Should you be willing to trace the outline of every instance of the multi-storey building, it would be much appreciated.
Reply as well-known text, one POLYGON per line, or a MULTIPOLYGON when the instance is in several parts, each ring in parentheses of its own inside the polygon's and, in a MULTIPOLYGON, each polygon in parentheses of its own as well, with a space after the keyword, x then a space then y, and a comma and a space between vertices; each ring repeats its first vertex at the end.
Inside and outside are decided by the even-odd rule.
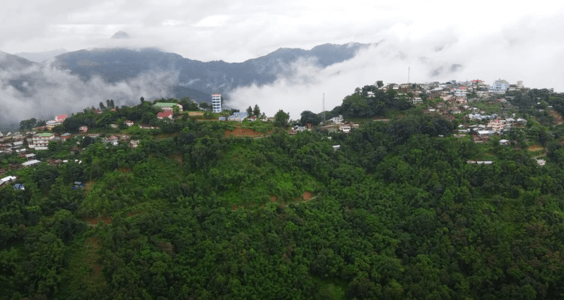
POLYGON ((221 99, 221 95, 219 94, 213 94, 212 97, 212 109, 213 113, 221 113, 222 109, 221 99))

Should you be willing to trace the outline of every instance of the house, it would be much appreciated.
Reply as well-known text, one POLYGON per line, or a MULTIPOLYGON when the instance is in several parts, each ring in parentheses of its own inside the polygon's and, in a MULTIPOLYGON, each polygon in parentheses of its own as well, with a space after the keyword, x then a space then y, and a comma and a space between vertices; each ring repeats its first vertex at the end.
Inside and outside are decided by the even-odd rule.
POLYGON ((505 139, 501 139, 499 142, 500 145, 508 145, 510 144, 509 140, 505 139))
POLYGON ((66 114, 64 115, 59 115, 55 117, 55 121, 59 122, 60 123, 64 122, 66 120, 67 116, 66 114))
POLYGON ((32 142, 33 143, 29 144, 29 148, 33 148, 37 150, 47 150, 49 142, 54 140, 55 136, 54 134, 50 133, 40 133, 32 137, 32 142))
POLYGON ((52 130, 55 127, 62 124, 62 123, 55 120, 51 120, 47 121, 45 126, 46 126, 48 130, 52 130))
POLYGON ((412 101, 413 105, 417 105, 422 103, 423 102, 421 98, 419 97, 414 97, 412 101))
POLYGON ((163 110, 164 111, 168 111, 173 112, 175 106, 179 108, 179 112, 183 112, 183 106, 177 103, 157 103, 153 105, 163 110))
POLYGON ((252 122, 256 121, 257 119, 257 117, 255 116, 251 116, 246 119, 252 122))
POLYGON ((88 132, 88 127, 86 126, 82 126, 79 128, 79 132, 82 133, 84 133, 88 132))
POLYGON ((345 133, 349 133, 351 129, 351 126, 349 125, 340 125, 339 128, 339 130, 345 133))
POLYGON ((493 131, 500 132, 505 126, 505 122, 507 121, 503 120, 495 119, 496 120, 492 120, 488 123, 487 127, 491 128, 493 131))
POLYGON ((36 155, 32 153, 30 154, 25 155, 25 157, 28 159, 26 160, 35 159, 36 155))
POLYGON ((138 124, 139 128, 144 129, 159 129, 159 127, 145 124, 139 124, 139 126, 138 124))
POLYGON ((163 111, 165 112, 160 112, 157 114, 157 118, 162 120, 163 119, 167 118, 171 120, 173 119, 173 111, 163 111))
POLYGON ((224 117, 219 117, 218 120, 221 121, 226 121, 226 118, 224 117))
POLYGON ((140 142, 140 140, 131 140, 130 142, 130 146, 133 148, 137 148, 140 142))
POLYGON ((110 124, 110 127, 113 128, 118 128, 118 125, 116 124, 110 124))
POLYGON ((493 131, 489 130, 480 130, 477 132, 480 137, 489 136, 491 136, 493 133, 493 131))
POLYGON ((337 116, 339 117, 334 117, 330 119, 334 124, 342 124, 344 120, 343 119, 342 115, 337 116))
POLYGON ((108 138, 104 138, 102 141, 102 143, 109 143, 113 145, 113 146, 117 146, 119 141, 118 137, 114 135, 113 135, 108 138))
POLYGON ((546 160, 542 159, 538 159, 536 160, 539 166, 544 166, 546 164, 546 160))
POLYGON ((233 115, 229 116, 228 119, 230 121, 237 121, 241 122, 246 118, 248 117, 248 113, 246 112, 234 112, 233 115))
POLYGON ((334 145, 333 147, 334 151, 336 151, 340 149, 340 145, 334 145))
POLYGON ((457 97, 466 97, 467 93, 467 88, 463 86, 459 87, 454 90, 454 96, 457 97))
POLYGON ((25 188, 23 184, 15 184, 14 186, 14 190, 25 190, 25 188))
POLYGON ((134 124, 134 122, 129 120, 126 120, 124 123, 129 127, 133 126, 134 124))
POLYGON ((62 135, 61 135, 60 139, 63 141, 67 140, 68 139, 72 136, 70 133, 66 133, 62 135))
POLYGON ((1 179, 0 180, 0 187, 12 181, 14 181, 18 178, 15 176, 8 176, 6 177, 5 177, 1 179))
POLYGON ((508 89, 509 89, 510 85, 507 81, 499 79, 498 80, 497 79, 491 87, 489 91, 495 94, 505 94, 508 89))
POLYGON ((42 161, 36 160, 32 160, 22 163, 22 166, 27 167, 29 167, 40 163, 42 161))

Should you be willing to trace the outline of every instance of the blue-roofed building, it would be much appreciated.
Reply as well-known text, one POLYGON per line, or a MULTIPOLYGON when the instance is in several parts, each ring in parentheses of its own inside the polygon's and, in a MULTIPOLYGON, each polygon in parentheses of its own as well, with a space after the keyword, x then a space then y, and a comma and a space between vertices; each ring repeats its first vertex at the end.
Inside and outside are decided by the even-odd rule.
POLYGON ((229 121, 237 121, 241 122, 242 121, 249 116, 247 112, 236 112, 232 114, 234 115, 229 116, 229 121))
POLYGON ((23 184, 15 184, 14 187, 15 190, 25 190, 25 188, 23 184))

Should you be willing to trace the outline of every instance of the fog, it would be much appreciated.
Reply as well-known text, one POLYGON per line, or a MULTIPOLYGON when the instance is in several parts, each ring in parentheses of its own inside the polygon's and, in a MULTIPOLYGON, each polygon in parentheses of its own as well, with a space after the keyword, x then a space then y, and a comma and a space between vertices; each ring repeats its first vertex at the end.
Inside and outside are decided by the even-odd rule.
POLYGON ((113 99, 117 105, 137 104, 141 96, 150 99, 160 97, 168 97, 170 93, 170 87, 176 80, 176 75, 169 73, 158 73, 146 74, 133 79, 118 83, 109 83, 98 77, 85 81, 67 71, 54 67, 51 61, 42 65, 37 65, 15 71, 0 70, 0 124, 19 123, 20 120, 32 118, 41 119, 51 119, 56 115, 83 111, 86 107, 98 106, 99 102, 104 102, 108 99, 113 99), (22 88, 16 89, 10 83, 19 80, 22 88))

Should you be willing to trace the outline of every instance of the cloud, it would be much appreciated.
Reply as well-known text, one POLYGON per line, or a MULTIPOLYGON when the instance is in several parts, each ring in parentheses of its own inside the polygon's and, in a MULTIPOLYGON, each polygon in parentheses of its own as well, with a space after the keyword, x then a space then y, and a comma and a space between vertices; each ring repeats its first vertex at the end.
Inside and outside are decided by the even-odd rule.
POLYGON ((21 120, 34 117, 40 119, 49 119, 58 114, 78 112, 88 107, 97 106, 99 102, 104 102, 108 99, 113 99, 117 105, 137 104, 141 95, 147 99, 171 96, 170 88, 176 81, 176 74, 168 73, 148 73, 127 81, 116 83, 109 83, 98 77, 94 77, 87 81, 82 81, 79 77, 68 72, 55 67, 50 63, 42 65, 37 65, 15 71, 0 71, 0 117, 1 123, 17 123, 21 120), (17 89, 11 85, 14 81, 19 83, 17 89))
POLYGON ((563 34, 563 22, 558 16, 538 18, 529 16, 516 21, 509 26, 498 28, 480 36, 466 35, 458 29, 451 28, 424 33, 411 38, 400 33, 414 30, 411 26, 391 28, 383 37, 383 41, 376 46, 360 51, 353 59, 321 69, 317 68, 310 62, 299 61, 292 66, 292 76, 282 76, 271 85, 242 87, 232 91, 227 105, 241 109, 258 104, 264 112, 271 116, 279 109, 289 112, 292 119, 299 119, 301 111, 308 110, 316 112, 322 111, 322 97, 325 92, 325 109, 330 110, 341 103, 344 97, 353 93, 355 88, 373 84, 378 80, 382 80, 386 83, 405 83, 408 79, 408 67, 411 71, 410 82, 419 82, 481 79, 491 84, 495 79, 502 78, 514 83, 523 79, 525 86, 536 88, 555 88, 555 91, 564 91, 564 84, 562 80, 564 73, 560 66, 564 63, 564 44, 554 38, 563 34), (530 27, 531 22, 537 26, 530 27))

